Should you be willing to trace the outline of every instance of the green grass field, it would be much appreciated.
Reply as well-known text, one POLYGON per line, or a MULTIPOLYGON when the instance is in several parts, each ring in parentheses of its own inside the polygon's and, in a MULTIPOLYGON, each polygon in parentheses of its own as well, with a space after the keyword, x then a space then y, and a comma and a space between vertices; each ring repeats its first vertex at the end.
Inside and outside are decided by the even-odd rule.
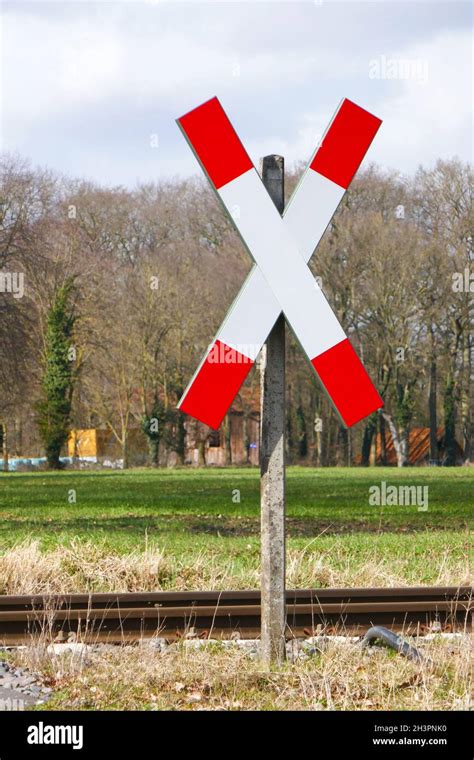
MULTIPOLYGON (((139 470, 123 472, 73 472, 0 475, 0 593, 246 588, 259 586, 259 472, 254 469, 213 469, 139 470)), ((457 642, 431 641, 429 655, 437 666, 420 665, 381 647, 370 658, 357 648, 334 642, 306 662, 289 662, 266 677, 258 660, 252 660, 240 650, 187 650, 185 646, 167 654, 136 647, 121 647, 91 652, 87 659, 52 654, 41 644, 8 654, 9 659, 43 674, 46 683, 55 690, 45 709, 180 709, 268 709, 468 709, 470 688, 468 639, 457 642)), ((472 582, 471 539, 474 474, 473 469, 308 469, 291 467, 287 479, 287 587, 453 585, 472 582), (417 506, 370 506, 369 488, 384 481, 393 485, 428 486, 428 511, 419 511, 417 506)))
MULTIPOLYGON (((246 586, 258 583, 259 541, 259 473, 255 468, 138 470, 111 472, 12 473, 0 475, 0 549, 3 553, 27 539, 39 540, 42 552, 52 552, 73 545, 99 545, 101 553, 119 555, 156 548, 163 552, 173 566, 164 575, 165 586, 231 582, 246 586), (196 564, 213 566, 214 572, 196 580, 192 572, 196 564), (226 572, 219 582, 218 567, 226 565, 226 572)), ((289 575, 293 564, 303 560, 311 565, 303 577, 319 585, 370 581, 371 573, 376 575, 374 583, 430 583, 463 580, 470 571, 469 557, 474 498, 474 472, 472 468, 419 468, 318 469, 290 467, 287 476, 287 527, 289 554, 289 575), (384 481, 390 485, 428 486, 428 511, 419 511, 417 506, 370 506, 369 488, 384 481)), ((300 579, 299 569, 295 571, 295 582, 300 579)))

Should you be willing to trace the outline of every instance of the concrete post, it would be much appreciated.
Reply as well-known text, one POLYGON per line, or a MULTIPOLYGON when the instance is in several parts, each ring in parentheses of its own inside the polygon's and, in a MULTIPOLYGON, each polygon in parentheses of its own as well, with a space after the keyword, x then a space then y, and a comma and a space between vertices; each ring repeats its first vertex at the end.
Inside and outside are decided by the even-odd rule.
MULTIPOLYGON (((262 351, 261 364, 261 426, 260 449, 261 477, 261 656, 264 665, 279 664, 285 659, 286 602, 285 595, 285 318, 281 315, 272 330, 262 351)), ((279 212, 284 212, 284 160, 282 156, 270 155, 261 159, 261 173, 263 182, 279 212)))

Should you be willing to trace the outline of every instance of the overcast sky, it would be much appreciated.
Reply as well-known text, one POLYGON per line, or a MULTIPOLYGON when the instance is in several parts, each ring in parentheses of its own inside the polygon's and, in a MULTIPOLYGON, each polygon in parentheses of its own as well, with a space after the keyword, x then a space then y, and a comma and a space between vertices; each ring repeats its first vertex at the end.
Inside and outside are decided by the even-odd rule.
POLYGON ((29 157, 35 165, 45 165, 74 177, 86 177, 101 183, 133 186, 139 181, 200 173, 194 158, 174 119, 217 94, 254 161, 268 153, 281 152, 289 162, 307 159, 342 97, 349 97, 385 121, 367 158, 408 174, 420 164, 430 165, 439 157, 457 156, 472 161, 472 5, 462 2, 357 2, 298 0, 291 2, 180 2, 176 0, 45 2, 2 2, 1 103, 2 148, 29 157))

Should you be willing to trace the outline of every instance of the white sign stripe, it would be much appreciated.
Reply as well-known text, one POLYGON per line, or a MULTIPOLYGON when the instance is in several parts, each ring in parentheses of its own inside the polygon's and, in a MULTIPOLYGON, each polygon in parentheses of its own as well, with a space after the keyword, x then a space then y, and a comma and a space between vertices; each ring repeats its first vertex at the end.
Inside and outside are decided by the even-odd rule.
POLYGON ((255 169, 251 169, 219 189, 218 193, 229 213, 238 206, 240 214, 234 222, 243 240, 279 303, 291 327, 310 361, 346 338, 344 331, 307 266, 285 224, 264 187, 255 169))
POLYGON ((281 307, 258 267, 254 265, 238 295, 231 307, 218 333, 216 338, 254 360, 256 359, 274 323, 281 311, 281 307))
POLYGON ((285 224, 305 262, 308 263, 311 258, 346 191, 338 185, 313 170, 308 169, 286 208, 283 217, 285 224))
MULTIPOLYGON (((253 350, 249 353, 242 351, 252 359, 256 358, 281 311, 280 305, 258 267, 254 266, 232 306, 224 322, 218 332, 216 338, 239 350, 239 344, 249 344, 253 350)), ((344 189, 309 168, 304 175, 284 213, 284 223, 290 232, 306 262, 310 259, 339 204, 344 194, 344 189)))

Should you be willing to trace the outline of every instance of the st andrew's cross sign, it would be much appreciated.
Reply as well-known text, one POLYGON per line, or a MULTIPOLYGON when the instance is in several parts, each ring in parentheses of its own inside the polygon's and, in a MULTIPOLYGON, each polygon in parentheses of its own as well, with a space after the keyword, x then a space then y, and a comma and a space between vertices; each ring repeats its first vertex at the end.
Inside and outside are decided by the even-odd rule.
POLYGON ((280 313, 284 315, 344 424, 350 427, 380 408, 383 403, 343 329, 307 265, 382 121, 346 98, 342 101, 307 167, 282 216, 277 211, 246 151, 217 98, 213 98, 178 119, 178 123, 212 185, 234 223, 255 264, 178 405, 181 410, 213 428, 220 425, 280 313))

